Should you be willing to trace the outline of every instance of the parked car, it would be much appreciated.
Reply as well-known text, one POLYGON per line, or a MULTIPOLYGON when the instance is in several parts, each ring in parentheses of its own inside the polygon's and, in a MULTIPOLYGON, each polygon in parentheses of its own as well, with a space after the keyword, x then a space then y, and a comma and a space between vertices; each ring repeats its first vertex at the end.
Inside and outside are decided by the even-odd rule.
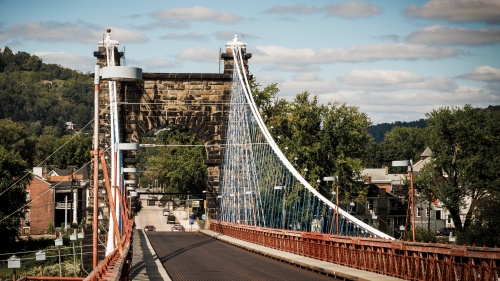
POLYGON ((185 230, 185 228, 180 224, 176 224, 172 226, 172 231, 184 232, 185 230))
POLYGON ((144 227, 144 231, 156 231, 156 229, 154 225, 147 225, 144 227))
POLYGON ((176 219, 174 215, 168 215, 167 220, 167 224, 174 224, 176 223, 176 219))
POLYGON ((163 216, 169 216, 170 214, 170 210, 168 209, 163 209, 163 216))
POLYGON ((449 233, 455 233, 455 228, 451 227, 444 227, 446 228, 441 228, 437 231, 437 235, 441 235, 448 236, 451 234, 449 233))

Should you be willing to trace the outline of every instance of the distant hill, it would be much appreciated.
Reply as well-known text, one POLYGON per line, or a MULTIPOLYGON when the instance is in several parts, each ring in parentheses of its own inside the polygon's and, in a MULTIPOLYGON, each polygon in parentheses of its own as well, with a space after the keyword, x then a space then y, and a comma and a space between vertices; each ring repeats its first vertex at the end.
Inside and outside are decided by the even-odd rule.
POLYGON ((36 56, 23 52, 14 53, 10 48, 6 47, 0 50, 0 119, 8 118, 16 122, 22 122, 33 130, 38 136, 47 125, 57 127, 64 131, 67 123, 72 123, 77 130, 83 127, 93 118, 93 86, 90 74, 86 74, 54 64, 43 63, 41 59, 36 56))
MULTIPOLYGON (((427 124, 425 119, 421 119, 416 121, 406 122, 397 121, 393 123, 383 123, 375 125, 370 126, 368 130, 373 137, 376 143, 380 143, 384 140, 385 134, 393 128, 398 126, 401 127, 411 127, 426 128, 427 124)), ((479 110, 487 110, 496 111, 500 110, 500 105, 491 105, 486 108, 479 110)))
POLYGON ((370 126, 368 130, 369 132, 373 137, 375 142, 377 143, 381 143, 384 139, 385 134, 393 128, 396 127, 412 127, 425 128, 427 125, 425 119, 421 119, 417 121, 405 122, 397 121, 393 123, 383 123, 375 125, 370 126))

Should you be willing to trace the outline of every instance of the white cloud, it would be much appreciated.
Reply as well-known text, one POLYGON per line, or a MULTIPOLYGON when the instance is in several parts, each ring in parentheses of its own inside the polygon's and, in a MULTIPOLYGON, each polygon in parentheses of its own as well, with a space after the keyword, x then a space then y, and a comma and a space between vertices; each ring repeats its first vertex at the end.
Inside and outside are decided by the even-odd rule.
POLYGON ((182 8, 172 9, 154 12, 153 16, 158 19, 165 20, 192 21, 205 21, 218 23, 223 24, 228 24, 235 23, 241 20, 241 17, 230 13, 219 12, 215 10, 209 8, 198 6, 188 8, 182 8))
MULTIPOLYGON (((141 33, 139 33, 126 29, 125 29, 118 27, 110 27, 111 31, 111 34, 112 38, 119 39, 119 42, 126 42, 127 44, 140 43, 145 43, 149 42, 149 40, 146 36, 141 33)), ((102 32, 95 32, 94 38, 92 42, 93 43, 95 42, 95 38, 101 38, 104 31, 102 32), (100 37, 95 37, 96 35, 100 35, 100 37)))
POLYGON ((364 1, 352 0, 347 2, 343 3, 328 5, 324 7, 324 8, 328 15, 340 17, 349 19, 353 19, 373 16, 374 15, 381 14, 382 10, 381 8, 377 7, 364 1))
POLYGON ((458 78, 473 80, 491 82, 500 82, 500 69, 489 66, 480 66, 475 68, 474 68, 472 72, 464 74, 458 76, 458 78))
MULTIPOLYGON (((71 22, 43 21, 45 22, 33 22, 22 24, 12 25, 1 33, 0 34, 0 40, 17 38, 20 40, 28 41, 51 42, 91 43, 92 44, 96 44, 106 31, 106 27, 98 27, 81 21, 71 22)), ((111 32, 113 38, 120 38, 120 40, 128 43, 147 42, 148 38, 141 34, 126 29, 111 27, 112 31, 111 32)))
POLYGON ((158 38, 164 40, 168 40, 195 41, 204 41, 208 40, 208 36, 206 35, 197 34, 193 32, 189 32, 191 33, 186 33, 182 34, 178 33, 172 33, 162 36, 158 38))
POLYGON ((410 43, 441 45, 477 45, 496 44, 500 43, 500 28, 480 29, 475 30, 462 28, 441 26, 429 26, 416 31, 410 34, 405 40, 410 43))
POLYGON ((318 74, 314 72, 302 72, 293 76, 293 80, 298 81, 317 81, 318 79, 318 74))
POLYGON ((394 91, 403 90, 426 89, 431 89, 435 91, 452 91, 458 87, 456 83, 451 78, 441 77, 424 77, 407 71, 391 70, 354 70, 338 78, 339 82, 345 87, 349 89, 376 91, 394 91))
POLYGON ((419 44, 385 43, 380 44, 376 44, 356 45, 348 49, 322 49, 317 51, 305 48, 299 49, 292 49, 280 46, 256 46, 253 50, 253 63, 258 62, 275 63, 296 65, 311 64, 328 64, 340 62, 355 62, 385 60, 387 59, 394 60, 408 60, 427 59, 432 60, 459 56, 461 53, 453 49, 428 46, 419 44))
POLYGON ((218 50, 213 51, 215 50, 204 48, 189 48, 184 50, 176 56, 178 58, 183 60, 187 60, 201 62, 208 62, 212 63, 214 62, 214 58, 218 58, 219 56, 218 50))
POLYGON ((315 14, 318 12, 318 8, 314 7, 313 6, 309 7, 303 5, 285 6, 282 5, 278 6, 274 6, 264 11, 264 13, 277 14, 285 14, 304 15, 308 15, 315 14))
POLYGON ((307 81, 309 80, 300 80, 296 81, 290 80, 279 82, 278 87, 280 90, 280 97, 288 97, 288 99, 292 99, 298 94, 306 91, 314 95, 318 95, 329 92, 336 89, 336 85, 333 81, 321 80, 307 81))
POLYGON ((43 63, 50 64, 57 64, 70 69, 77 70, 81 71, 83 73, 94 72, 95 64, 95 58, 88 56, 82 56, 70 53, 62 52, 51 52, 42 51, 38 52, 34 52, 33 55, 35 55, 42 59, 43 63))
POLYGON ((500 103, 500 94, 489 89, 485 88, 466 86, 460 86, 451 91, 435 91, 431 89, 408 91, 385 92, 344 89, 336 91, 331 91, 318 95, 318 100, 323 103, 336 101, 359 107, 361 112, 365 112, 371 119, 374 124, 398 121, 414 121, 425 117, 425 114, 442 107, 448 107, 453 106, 462 107, 466 104, 470 104, 475 107, 485 108, 490 105, 495 105, 500 103))
POLYGON ((500 1, 496 0, 430 0, 421 7, 415 6, 411 6, 404 11, 404 14, 409 17, 444 20, 452 22, 480 22, 482 21, 490 23, 500 23, 500 1))

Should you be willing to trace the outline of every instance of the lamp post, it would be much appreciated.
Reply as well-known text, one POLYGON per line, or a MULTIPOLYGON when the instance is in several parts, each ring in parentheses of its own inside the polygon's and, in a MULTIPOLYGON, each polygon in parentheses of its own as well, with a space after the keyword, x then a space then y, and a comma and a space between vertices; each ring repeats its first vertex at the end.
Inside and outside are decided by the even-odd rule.
POLYGON ((282 212, 282 229, 285 229, 286 211, 286 187, 284 186, 274 186, 274 190, 283 190, 283 195, 282 212))
POLYGON ((399 161, 392 161, 392 166, 399 167, 403 167, 405 166, 410 167, 410 195, 409 193, 410 199, 409 201, 410 205, 411 220, 412 236, 412 241, 415 242, 415 226, 414 205, 414 188, 413 169, 413 165, 412 160, 403 160, 399 161))
MULTIPOLYGON (((339 232, 339 224, 338 205, 338 193, 339 195, 338 188, 338 184, 334 184, 336 185, 336 203, 335 208, 336 228, 336 233, 338 236, 339 232)), ((333 181, 334 182, 338 183, 338 176, 333 176, 329 177, 325 177, 322 179, 326 182, 330 182, 331 181, 333 185, 333 181)), ((331 228, 330 231, 331 233, 331 228)))

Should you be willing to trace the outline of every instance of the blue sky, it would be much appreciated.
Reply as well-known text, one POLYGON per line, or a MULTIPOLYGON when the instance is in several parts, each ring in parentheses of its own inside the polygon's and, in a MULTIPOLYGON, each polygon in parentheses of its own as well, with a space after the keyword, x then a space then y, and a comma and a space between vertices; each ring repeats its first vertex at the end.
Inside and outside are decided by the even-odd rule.
POLYGON ((385 0, 363 1, 359 0, 319 1, 270 0, 266 1, 134 1, 0 0, 0 47, 8 46, 15 52, 22 51, 37 55, 46 63, 54 63, 86 73, 93 71, 95 62, 93 54, 106 29, 111 28, 112 38, 120 41, 120 49, 125 48, 127 65, 142 67, 144 72, 219 72, 219 50, 237 33, 253 56, 249 63, 250 71, 262 86, 278 82, 279 96, 292 100, 295 95, 306 91, 317 96, 321 103, 338 102, 358 107, 375 123, 418 120, 434 109, 469 104, 481 108, 500 104, 500 0, 411 0, 403 1, 385 0))

